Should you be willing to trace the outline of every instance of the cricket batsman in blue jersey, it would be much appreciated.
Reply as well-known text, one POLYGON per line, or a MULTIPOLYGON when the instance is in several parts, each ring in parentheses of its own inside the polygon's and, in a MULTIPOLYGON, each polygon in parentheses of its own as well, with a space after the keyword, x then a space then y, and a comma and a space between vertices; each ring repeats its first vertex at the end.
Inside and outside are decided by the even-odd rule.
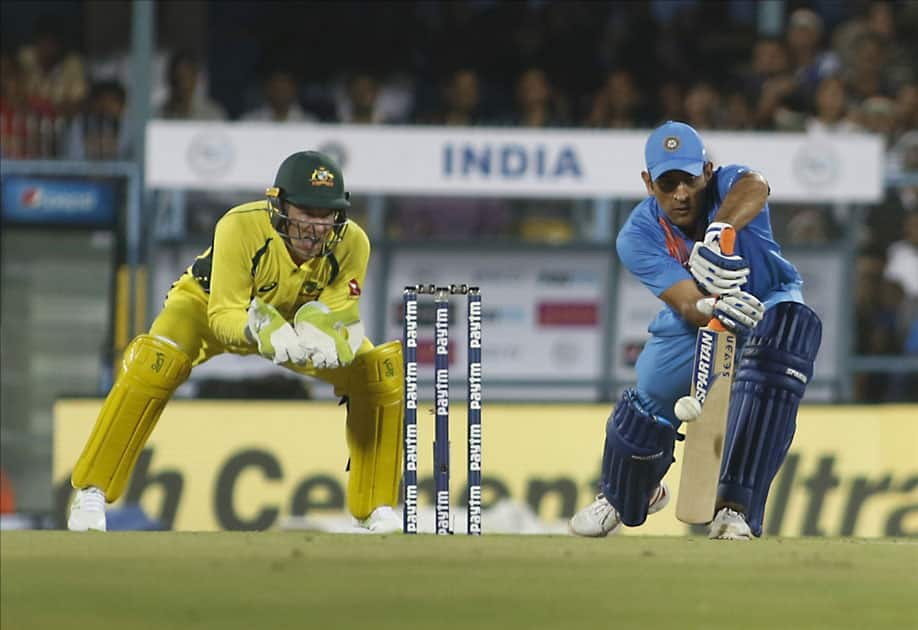
POLYGON ((662 479, 672 463, 679 422, 673 413, 676 400, 689 394, 696 331, 714 317, 737 335, 739 351, 732 390, 715 513, 709 532, 710 538, 742 540, 761 535, 768 490, 788 451, 794 435, 797 409, 811 375, 821 339, 821 321, 803 301, 801 277, 774 240, 767 201, 769 186, 763 175, 743 165, 713 167, 697 132, 685 123, 669 121, 653 131, 645 144, 646 169, 641 175, 649 195, 632 210, 615 243, 622 263, 665 305, 649 326, 651 336, 637 360, 637 386, 627 389, 607 422, 599 496, 570 520, 571 532, 584 536, 605 536, 625 526, 636 526, 669 503, 669 491, 662 479), (730 256, 720 250, 720 234, 730 226, 736 231, 735 250, 730 256))

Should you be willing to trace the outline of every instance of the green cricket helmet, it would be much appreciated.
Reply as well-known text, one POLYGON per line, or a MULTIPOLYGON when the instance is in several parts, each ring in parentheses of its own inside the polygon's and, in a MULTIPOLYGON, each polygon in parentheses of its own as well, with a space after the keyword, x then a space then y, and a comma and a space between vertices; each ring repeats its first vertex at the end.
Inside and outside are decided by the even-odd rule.
POLYGON ((349 193, 344 190, 343 176, 339 167, 329 156, 317 151, 303 151, 292 154, 283 161, 277 172, 273 187, 267 189, 266 193, 270 206, 270 215, 272 224, 282 239, 289 241, 291 227, 299 222, 289 218, 287 211, 287 203, 305 209, 329 209, 334 211, 334 221, 319 256, 328 256, 343 238, 346 229, 347 217, 346 211, 350 206, 349 193))

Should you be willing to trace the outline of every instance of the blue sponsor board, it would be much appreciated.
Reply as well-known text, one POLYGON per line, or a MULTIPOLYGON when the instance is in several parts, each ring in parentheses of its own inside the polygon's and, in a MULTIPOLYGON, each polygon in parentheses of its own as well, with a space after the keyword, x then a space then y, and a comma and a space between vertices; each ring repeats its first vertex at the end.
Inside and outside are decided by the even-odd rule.
POLYGON ((114 188, 110 182, 9 176, 2 180, 2 217, 5 222, 32 224, 52 224, 101 226, 115 224, 114 188))

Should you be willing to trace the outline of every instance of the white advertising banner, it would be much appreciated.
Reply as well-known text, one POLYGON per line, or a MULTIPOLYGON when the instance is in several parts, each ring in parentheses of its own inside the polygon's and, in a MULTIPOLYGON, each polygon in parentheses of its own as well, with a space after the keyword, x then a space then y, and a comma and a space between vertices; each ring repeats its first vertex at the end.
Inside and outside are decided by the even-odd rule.
MULTIPOLYGON (((331 154, 342 164, 348 189, 358 194, 439 195, 541 198, 641 198, 645 193, 639 173, 644 169, 644 144, 648 131, 595 130, 535 130, 511 128, 453 128, 410 126, 376 126, 152 121, 147 127, 146 182, 152 188, 227 190, 258 190, 271 184, 282 157, 303 149, 318 149, 331 154)), ((747 165, 765 174, 770 183, 773 201, 845 202, 875 202, 881 199, 883 187, 883 144, 878 136, 859 134, 792 134, 708 132, 702 134, 714 165, 734 163, 747 165)))

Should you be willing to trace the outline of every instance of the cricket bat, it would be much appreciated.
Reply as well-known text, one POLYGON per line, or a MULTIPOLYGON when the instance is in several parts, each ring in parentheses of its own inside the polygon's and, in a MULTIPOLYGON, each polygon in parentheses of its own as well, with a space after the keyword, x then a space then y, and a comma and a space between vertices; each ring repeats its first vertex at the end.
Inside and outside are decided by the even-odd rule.
MULTIPOLYGON (((713 519, 735 364, 736 356, 736 337, 713 317, 708 324, 698 330, 692 372, 691 395, 702 405, 699 419, 685 425, 686 436, 675 516, 682 522, 694 524, 708 523, 713 519)), ((735 233, 730 229, 721 234, 721 250, 728 255, 733 253, 735 233)))

